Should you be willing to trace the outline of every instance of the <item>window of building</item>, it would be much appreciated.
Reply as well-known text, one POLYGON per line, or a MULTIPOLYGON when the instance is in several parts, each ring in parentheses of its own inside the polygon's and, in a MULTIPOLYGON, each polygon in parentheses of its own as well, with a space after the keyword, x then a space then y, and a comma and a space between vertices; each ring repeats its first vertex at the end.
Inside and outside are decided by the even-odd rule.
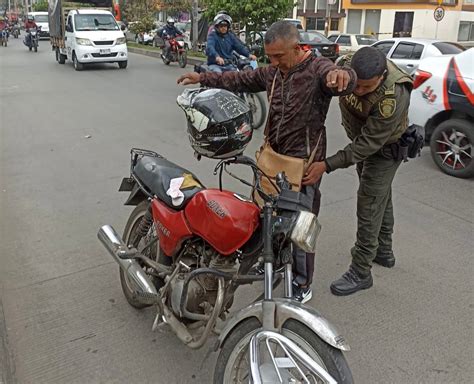
POLYGON ((459 26, 458 37, 458 41, 474 41, 474 22, 465 21, 461 21, 459 26))
POLYGON ((316 30, 324 30, 325 28, 325 19, 323 18, 317 18, 316 21, 316 30))
POLYGON ((350 9, 349 11, 348 9, 347 26, 347 33, 355 34, 360 33, 361 28, 362 10, 358 10, 350 9))
POLYGON ((312 17, 308 17, 307 19, 306 17, 306 30, 315 30, 316 28, 316 18, 312 17))
POLYGON ((333 18, 332 20, 331 18, 330 29, 330 30, 334 31, 339 30, 339 19, 333 18))

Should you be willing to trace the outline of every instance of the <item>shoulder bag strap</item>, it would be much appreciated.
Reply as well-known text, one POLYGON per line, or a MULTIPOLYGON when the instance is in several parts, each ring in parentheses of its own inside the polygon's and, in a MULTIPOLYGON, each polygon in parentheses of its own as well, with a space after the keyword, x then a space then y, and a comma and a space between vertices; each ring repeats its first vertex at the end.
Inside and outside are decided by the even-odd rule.
POLYGON ((268 137, 269 125, 270 117, 271 105, 273 97, 274 89, 276 81, 278 70, 275 73, 272 84, 269 100, 269 105, 267 118, 265 127, 264 132, 264 142, 267 142, 268 140, 267 135, 268 137))

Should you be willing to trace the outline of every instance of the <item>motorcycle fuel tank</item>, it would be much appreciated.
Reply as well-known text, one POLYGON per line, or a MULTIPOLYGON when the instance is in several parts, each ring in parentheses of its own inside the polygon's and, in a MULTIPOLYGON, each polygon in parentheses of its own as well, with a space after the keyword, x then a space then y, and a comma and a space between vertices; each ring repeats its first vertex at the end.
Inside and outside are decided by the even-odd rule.
POLYGON ((206 189, 197 193, 188 204, 185 209, 185 216, 192 232, 201 237, 205 240, 220 253, 224 255, 230 255, 238 249, 248 241, 258 226, 260 210, 253 202, 248 201, 237 195, 228 191, 221 191, 217 189, 206 189))

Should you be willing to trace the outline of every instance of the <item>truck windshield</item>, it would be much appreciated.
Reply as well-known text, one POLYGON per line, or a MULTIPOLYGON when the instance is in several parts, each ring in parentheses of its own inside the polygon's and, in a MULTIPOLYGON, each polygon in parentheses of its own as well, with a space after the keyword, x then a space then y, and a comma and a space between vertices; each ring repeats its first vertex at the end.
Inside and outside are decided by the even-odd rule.
POLYGON ((34 20, 35 22, 44 23, 48 23, 49 19, 48 21, 48 15, 36 15, 34 16, 34 20))
POLYGON ((83 31, 106 30, 119 30, 119 27, 116 22, 112 15, 102 14, 75 14, 74 17, 75 27, 76 31, 83 31))

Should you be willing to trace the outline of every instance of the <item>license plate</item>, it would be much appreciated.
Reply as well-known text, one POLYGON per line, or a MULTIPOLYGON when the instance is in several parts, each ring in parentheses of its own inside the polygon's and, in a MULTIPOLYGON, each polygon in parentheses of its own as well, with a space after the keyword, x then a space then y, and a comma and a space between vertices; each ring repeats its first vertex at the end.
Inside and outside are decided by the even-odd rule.
POLYGON ((111 50, 109 49, 100 49, 99 52, 101 55, 106 55, 111 53, 111 50))

